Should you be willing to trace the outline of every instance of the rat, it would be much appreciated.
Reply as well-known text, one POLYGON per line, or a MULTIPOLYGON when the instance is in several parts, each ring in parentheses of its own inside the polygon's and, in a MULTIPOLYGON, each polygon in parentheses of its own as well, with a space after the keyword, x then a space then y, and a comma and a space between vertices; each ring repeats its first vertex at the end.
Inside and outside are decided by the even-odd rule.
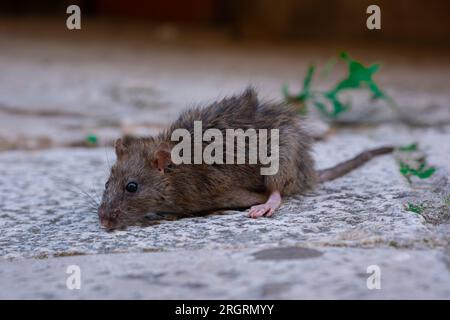
POLYGON ((108 230, 121 229, 138 221, 151 212, 191 216, 231 209, 249 209, 249 218, 271 217, 285 197, 310 191, 318 184, 338 178, 359 167, 374 157, 392 152, 394 148, 389 146, 365 151, 353 158, 328 169, 315 170, 313 158, 311 154, 313 139, 304 126, 294 107, 287 103, 279 103, 259 100, 255 90, 249 87, 241 94, 225 98, 204 107, 194 107, 185 111, 165 130, 156 136, 148 137, 124 136, 115 142, 116 161, 106 183, 98 213, 101 225, 108 230), (176 164, 172 161, 171 151, 177 142, 171 140, 172 133, 179 128, 185 129, 192 135, 194 131, 194 121, 202 121, 202 131, 213 128, 224 132, 228 129, 239 129, 262 128, 279 130, 278 154, 279 168, 275 174, 265 176, 260 173, 261 163, 245 164, 176 164))

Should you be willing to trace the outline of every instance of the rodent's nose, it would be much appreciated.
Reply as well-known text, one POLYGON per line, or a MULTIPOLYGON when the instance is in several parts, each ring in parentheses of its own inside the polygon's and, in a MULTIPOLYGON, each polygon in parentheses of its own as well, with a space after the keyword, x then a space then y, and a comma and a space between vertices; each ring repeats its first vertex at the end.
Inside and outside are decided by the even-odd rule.
POLYGON ((112 230, 116 228, 118 224, 118 217, 121 211, 117 208, 113 209, 112 210, 107 208, 106 205, 102 204, 99 208, 98 210, 98 214, 100 222, 100 223, 104 228, 108 230, 112 230))
POLYGON ((117 226, 117 220, 105 219, 100 219, 100 222, 103 227, 107 230, 109 231, 114 230, 117 226))

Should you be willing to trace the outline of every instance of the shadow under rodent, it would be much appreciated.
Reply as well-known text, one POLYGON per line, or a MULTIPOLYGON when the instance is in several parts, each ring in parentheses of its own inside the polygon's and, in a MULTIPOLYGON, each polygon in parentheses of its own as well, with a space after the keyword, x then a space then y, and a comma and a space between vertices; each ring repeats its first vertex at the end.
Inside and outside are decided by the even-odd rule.
POLYGON ((295 110, 287 104, 259 101, 255 90, 247 88, 242 94, 223 99, 204 108, 196 107, 183 112, 177 120, 157 136, 141 138, 128 136, 117 140, 115 146, 117 158, 105 187, 98 213, 102 226, 109 230, 125 227, 144 220, 146 214, 150 212, 169 214, 174 217, 195 216, 228 209, 249 209, 249 218, 270 217, 280 205, 283 197, 296 194, 302 194, 313 189, 317 184, 335 179, 355 169, 376 156, 392 152, 394 147, 385 147, 366 151, 351 159, 326 170, 315 170, 311 150, 313 140, 303 126, 295 110), (260 175, 261 163, 251 164, 174 164, 171 160, 170 152, 176 143, 170 139, 174 130, 182 128, 194 134, 194 121, 202 121, 203 130, 214 128, 224 132, 228 129, 279 129, 279 167, 277 173, 270 175, 260 175))

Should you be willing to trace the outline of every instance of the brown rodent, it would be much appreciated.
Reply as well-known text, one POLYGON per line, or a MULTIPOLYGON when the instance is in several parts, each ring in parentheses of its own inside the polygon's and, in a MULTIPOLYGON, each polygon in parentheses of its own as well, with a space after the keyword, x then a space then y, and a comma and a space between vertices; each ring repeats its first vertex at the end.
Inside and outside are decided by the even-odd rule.
MULTIPOLYGON (((330 169, 315 171, 311 152, 312 139, 302 126, 296 111, 287 104, 258 101, 256 92, 250 87, 243 94, 224 99, 205 108, 194 108, 186 111, 166 130, 157 136, 148 138, 126 137, 116 140, 115 147, 117 158, 105 187, 98 213, 101 224, 107 229, 121 228, 134 223, 150 212, 170 213, 192 215, 227 209, 243 209, 250 208, 249 216, 253 218, 264 216, 271 216, 281 203, 281 197, 303 193, 312 189, 318 183, 335 179, 358 167, 375 156, 391 152, 394 148, 388 147, 367 151, 330 169), (171 135, 175 129, 185 128, 193 135, 194 123, 198 120, 202 121, 202 130, 214 128, 223 132, 227 129, 243 129, 258 128, 279 130, 279 169, 275 175, 260 175, 261 163, 253 164, 174 164, 171 160, 171 150, 177 142, 171 141, 171 135)), ((270 136, 267 140, 269 145, 271 141, 270 136)))

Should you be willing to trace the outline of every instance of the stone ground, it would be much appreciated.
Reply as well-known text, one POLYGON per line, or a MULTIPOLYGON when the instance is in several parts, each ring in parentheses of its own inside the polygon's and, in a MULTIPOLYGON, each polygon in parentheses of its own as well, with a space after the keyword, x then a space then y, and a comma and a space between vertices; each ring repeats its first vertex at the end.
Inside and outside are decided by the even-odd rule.
MULTIPOLYGON (((80 34, 69 33, 54 23, 1 21, 0 26, 0 257, 0 298, 76 299, 81 298, 229 298, 266 299, 329 298, 333 299, 450 298, 450 237, 449 210, 450 100, 449 89, 450 61, 444 51, 408 50, 398 48, 380 49, 350 45, 348 51, 361 60, 384 62, 379 80, 409 117, 423 126, 402 125, 385 106, 368 107, 357 101, 345 127, 330 130, 322 123, 321 139, 313 149, 318 169, 330 166, 367 148, 390 144, 402 145, 417 141, 438 171, 430 179, 408 183, 399 173, 394 156, 381 157, 343 178, 324 184, 310 194, 287 199, 274 218, 253 220, 246 217, 246 212, 231 211, 218 215, 169 221, 153 215, 154 225, 107 233, 100 228, 92 202, 98 201, 114 155, 109 143, 122 133, 151 134, 161 129, 183 109, 197 101, 203 103, 239 91, 248 84, 254 84, 265 98, 280 99, 280 85, 287 81, 295 91, 310 61, 323 65, 338 45, 310 44, 301 46, 238 42, 223 35, 168 26, 118 28, 107 24, 91 24, 80 34), (81 267, 82 285, 81 290, 68 290, 66 269, 70 264, 81 267), (381 272, 381 290, 367 290, 368 266, 378 265, 381 272), (427 204, 423 214, 415 214, 404 209, 407 202, 427 204), (99 139, 99 148, 81 147, 87 134, 95 134, 99 139)), ((326 86, 331 80, 319 80, 318 86, 326 86)))

